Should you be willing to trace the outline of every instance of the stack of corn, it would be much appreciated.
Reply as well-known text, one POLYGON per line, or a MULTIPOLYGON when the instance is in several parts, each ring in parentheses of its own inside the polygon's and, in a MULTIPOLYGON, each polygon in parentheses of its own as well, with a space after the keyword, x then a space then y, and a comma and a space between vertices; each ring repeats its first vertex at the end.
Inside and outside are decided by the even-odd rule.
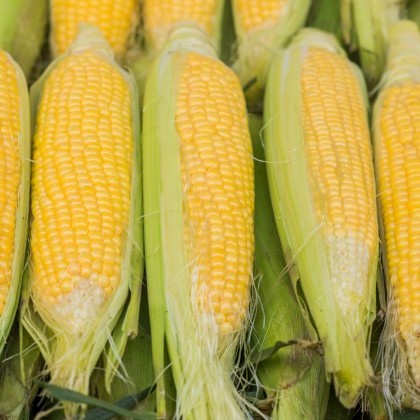
MULTIPOLYGON (((420 180, 417 126, 420 120, 420 35, 415 23, 397 20, 406 14, 416 20, 419 0, 282 0, 136 1, 0 0, 0 353, 0 416, 19 418, 38 391, 33 383, 42 354, 51 384, 109 400, 124 398, 121 405, 133 405, 127 393, 137 393, 154 381, 157 389, 138 410, 153 410, 159 418, 240 419, 268 414, 273 418, 334 418, 327 409, 329 381, 343 407, 355 407, 365 392, 374 408, 370 418, 380 418, 381 397, 373 400, 380 379, 390 418, 394 409, 420 408, 419 327, 417 247, 420 180), (371 326, 375 317, 380 230, 387 296, 383 334, 377 352, 379 370, 374 373, 370 356, 371 326), (224 42, 222 28, 229 23, 236 33, 235 55, 232 70, 218 59, 224 42), (340 35, 364 73, 351 63, 335 37, 323 31, 302 28, 312 5, 311 21, 333 32, 341 22, 340 35), (365 81, 377 96, 372 123, 374 156, 370 140, 365 81), (27 83, 48 63, 47 69, 28 94, 27 83), (144 256, 146 261, 147 291, 141 297, 144 256), (132 75, 118 65, 132 62, 137 56, 132 75), (334 22, 319 22, 331 10, 337 14, 334 22), (249 108, 264 115, 248 118, 245 97, 249 108), (140 359, 146 370, 130 371, 140 359), (49 22, 49 52, 45 30, 49 22), (31 157, 31 117, 34 122, 31 157)), ((84 415, 87 401, 82 395, 67 393, 63 416, 84 415)), ((147 411, 132 416, 153 416, 147 411)))

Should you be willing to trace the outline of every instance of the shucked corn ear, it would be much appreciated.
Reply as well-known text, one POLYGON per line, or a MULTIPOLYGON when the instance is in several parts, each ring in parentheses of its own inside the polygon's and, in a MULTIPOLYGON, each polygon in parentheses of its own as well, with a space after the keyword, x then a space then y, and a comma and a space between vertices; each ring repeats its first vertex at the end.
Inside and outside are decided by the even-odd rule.
POLYGON ((26 76, 28 77, 42 46, 46 32, 46 28, 48 16, 48 0, 0 0, 0 47, 10 53, 20 66, 26 76))
POLYGON ((147 46, 152 55, 156 55, 163 47, 172 32, 178 27, 188 25, 192 25, 198 27, 211 38, 217 48, 219 47, 221 31, 221 21, 225 0, 208 0, 204 1, 198 0, 144 0, 143 5, 143 9, 144 29, 147 46))
POLYGON ((254 189, 252 151, 245 104, 239 81, 234 73, 216 58, 215 52, 200 31, 193 28, 181 28, 173 33, 170 41, 154 65, 147 81, 143 113, 144 122, 143 141, 146 263, 155 374, 162 379, 158 385, 158 416, 165 416, 163 402, 164 336, 167 340, 177 391, 177 413, 184 418, 209 419, 242 419, 244 406, 230 378, 233 374, 235 350, 246 323, 249 303, 254 243, 253 230, 254 189))
POLYGON ((310 6, 310 0, 232 0, 232 4, 235 28, 238 42, 237 57, 234 67, 245 90, 246 96, 251 106, 255 107, 259 106, 262 99, 268 69, 272 60, 279 52, 298 29, 303 26, 310 6))
POLYGON ((51 48, 54 56, 57 56, 65 52, 75 39, 78 33, 81 24, 92 24, 99 28, 119 59, 124 59, 127 48, 127 44, 134 32, 138 17, 138 0, 50 0, 51 39, 50 37, 51 48))
POLYGON ((9 54, 0 49, 0 125, 0 356, 3 350, 18 307, 25 256, 27 238, 30 182, 30 144, 31 138, 29 100, 27 85, 22 71, 9 54))
POLYGON ((267 400, 274 405, 271 419, 293 419, 297 418, 319 420, 324 419, 328 401, 329 387, 326 380, 322 357, 313 349, 317 347, 316 334, 313 330, 308 330, 298 304, 282 253, 277 231, 269 194, 263 148, 261 142, 262 118, 250 116, 250 127, 252 135, 255 160, 255 229, 256 279, 258 299, 251 344, 254 352, 263 350, 275 345, 277 341, 286 342, 294 339, 298 344, 283 348, 266 360, 259 362, 257 366, 257 375, 266 392, 267 400), (314 345, 310 348, 311 341, 315 338, 314 345))
POLYGON ((326 373, 333 376, 336 392, 342 404, 349 407, 355 404, 364 386, 368 383, 373 371, 368 357, 371 323, 375 314, 375 284, 378 255, 378 239, 372 157, 363 84, 357 67, 349 62, 333 36, 314 29, 305 29, 298 34, 292 43, 273 63, 268 76, 264 114, 265 126, 264 137, 270 190, 276 221, 287 263, 296 266, 305 298, 324 350, 326 373))
POLYGON ((420 209, 420 160, 420 35, 415 23, 407 21, 402 21, 392 26, 387 66, 382 83, 381 90, 374 107, 373 129, 374 137, 375 163, 382 220, 383 247, 386 257, 385 264, 388 293, 388 305, 386 313, 386 326, 382 341, 383 351, 383 372, 386 398, 390 404, 399 407, 403 404, 420 405, 420 281, 418 276, 420 249, 419 213, 420 209))
POLYGON ((375 87, 381 77, 385 65, 388 42, 389 27, 400 18, 403 8, 404 0, 341 0, 341 8, 343 35, 346 43, 358 48, 362 69, 369 87, 375 87))
MULTIPOLYGON (((36 119, 34 142, 32 185, 31 268, 29 288, 32 300, 22 307, 24 325, 40 348, 50 373, 51 382, 87 394, 90 374, 111 333, 125 302, 132 275, 132 260, 137 243, 133 233, 140 218, 136 202, 139 198, 139 123, 136 87, 132 77, 116 65, 111 49, 96 27, 85 27, 67 53, 52 63, 41 78, 31 89, 32 108, 36 119)), ((74 414, 80 407, 68 404, 65 408, 68 415, 74 414)))

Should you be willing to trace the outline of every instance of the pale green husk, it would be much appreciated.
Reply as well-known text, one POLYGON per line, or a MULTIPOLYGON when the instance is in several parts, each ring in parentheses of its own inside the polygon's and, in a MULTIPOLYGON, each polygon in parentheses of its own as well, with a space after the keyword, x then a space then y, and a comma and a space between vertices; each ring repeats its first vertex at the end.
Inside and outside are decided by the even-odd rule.
POLYGON ((26 80, 21 68, 10 58, 16 70, 17 81, 19 94, 19 107, 20 129, 19 146, 21 162, 20 183, 18 194, 18 202, 16 212, 16 218, 13 259, 12 266, 11 281, 4 309, 0 319, 0 355, 1 355, 14 320, 20 297, 21 283, 23 274, 25 259, 28 231, 29 198, 30 194, 30 167, 31 145, 31 134, 30 111, 28 90, 26 80))
POLYGON ((274 58, 297 31, 304 25, 310 6, 310 0, 288 0, 284 11, 277 22, 268 24, 247 33, 241 23, 236 0, 232 0, 232 4, 235 28, 237 37, 237 58, 233 66, 240 79, 242 85, 245 89, 245 93, 247 100, 249 106, 253 109, 260 110, 262 103, 265 83, 269 66, 274 58))
MULTIPOLYGON (((133 270, 139 271, 139 267, 131 265, 139 259, 135 249, 142 240, 133 236, 141 231, 138 226, 140 222, 139 206, 140 172, 139 148, 140 132, 139 109, 137 99, 138 95, 134 77, 118 67, 114 59, 112 51, 96 27, 86 25, 82 28, 78 38, 66 54, 54 61, 39 80, 31 89, 32 113, 34 121, 42 94, 44 84, 51 73, 60 61, 68 54, 76 54, 87 49, 94 50, 108 60, 112 65, 116 67, 129 86, 133 100, 131 104, 133 131, 133 162, 131 192, 131 206, 126 236, 123 241, 122 275, 120 285, 107 301, 95 319, 87 326, 83 336, 76 338, 55 321, 54 316, 47 307, 34 304, 32 299, 22 303, 22 322, 40 349, 49 370, 52 383, 84 393, 88 392, 90 375, 107 341, 112 341, 111 333, 122 311, 130 287, 137 283, 135 273, 133 281, 133 270)), ((85 407, 64 403, 64 407, 69 417, 85 407)))
POLYGON ((227 337, 222 344, 212 323, 195 313, 188 258, 183 236, 183 193, 181 175, 179 141, 175 126, 175 110, 179 80, 188 54, 192 51, 217 59, 214 50, 204 37, 200 39, 200 33, 192 28, 182 28, 174 33, 170 42, 154 64, 147 81, 143 111, 143 145, 146 261, 154 367, 157 378, 157 416, 167 417, 165 405, 165 378, 162 373, 166 369, 164 357, 164 345, 166 339, 177 392, 177 418, 194 419, 243 419, 245 407, 231 380, 234 367, 235 348, 239 338, 238 334, 227 337))
POLYGON ((354 40, 359 52, 362 69, 369 87, 374 88, 382 76, 386 60, 386 56, 388 45, 389 27, 401 17, 405 0, 341 0, 343 5, 342 8, 342 21, 347 44, 354 40), (351 37, 354 32, 354 39, 351 37))
POLYGON ((273 346, 277 341, 286 342, 294 340, 302 343, 280 349, 273 356, 257 364, 257 375, 266 392, 268 402, 273 402, 274 406, 272 415, 273 419, 292 419, 300 418, 315 420, 324 419, 328 401, 329 387, 326 380, 322 357, 317 351, 316 333, 307 329, 299 307, 283 256, 277 232, 269 194, 263 148, 261 142, 262 118, 250 116, 250 128, 253 139, 253 149, 256 160, 255 167, 255 224, 256 258, 257 300, 257 307, 251 344, 254 352, 273 346), (308 346, 312 341, 312 349, 308 346), (307 348, 302 344, 306 342, 307 348))
MULTIPOLYGON (((278 231, 285 256, 296 291, 300 283, 307 302, 307 306, 299 299, 304 315, 308 321, 313 320, 323 347, 325 358, 325 366, 328 378, 332 376, 337 394, 342 404, 349 407, 356 403, 364 386, 368 384, 373 373, 368 356, 371 324, 375 315, 375 293, 376 269, 378 254, 377 250, 369 259, 368 276, 365 280, 367 292, 362 302, 355 302, 353 317, 345 316, 333 292, 333 285, 329 270, 327 255, 327 244, 323 234, 322 224, 317 218, 310 187, 302 126, 301 75, 302 64, 310 46, 327 49, 341 55, 345 55, 333 36, 314 29, 304 29, 297 36, 289 47, 272 63, 267 82, 267 90, 271 94, 265 98, 264 109, 264 138, 270 193, 278 231), (299 273, 299 278, 292 273, 296 268, 299 273)), ((355 66, 350 64, 358 79, 362 83, 355 66)), ((360 82, 360 95, 365 87, 360 82)))
POLYGON ((48 16, 48 0, 0 0, 0 48, 8 51, 19 64, 26 76, 29 76, 35 61, 38 56, 43 43, 45 39, 48 16))
MULTIPOLYGON (((405 343, 399 332, 398 319, 398 311, 389 278, 385 238, 385 232, 382 209, 379 202, 381 244, 387 291, 387 304, 384 330, 381 337, 380 346, 380 359, 382 370, 383 390, 389 413, 392 413, 393 408, 401 409, 402 406, 409 406, 420 409, 420 388, 413 379, 407 357, 405 343)), ((381 81, 381 88, 374 106, 372 125, 376 176, 379 183, 381 164, 380 160, 382 144, 381 139, 380 117, 383 106, 384 97, 388 87, 413 82, 420 84, 420 36, 418 28, 414 22, 404 20, 394 24, 391 28, 387 66, 381 81)))
MULTIPOLYGON (((16 317, 15 323, 9 336, 7 346, 4 353, 0 367, 0 417, 4 416, 11 419, 30 419, 30 406, 38 391, 38 387, 35 381, 40 373, 41 363, 41 357, 39 349, 35 346, 33 340, 27 332, 22 326, 18 317, 16 317)), ((28 284, 29 270, 25 269, 23 280, 21 297, 22 301, 28 298, 28 284)))

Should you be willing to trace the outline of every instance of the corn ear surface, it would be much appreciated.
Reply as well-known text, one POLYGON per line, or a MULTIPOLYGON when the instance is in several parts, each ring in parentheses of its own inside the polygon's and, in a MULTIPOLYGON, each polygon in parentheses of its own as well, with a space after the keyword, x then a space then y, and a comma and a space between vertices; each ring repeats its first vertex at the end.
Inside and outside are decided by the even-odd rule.
POLYGON ((221 23, 226 0, 209 0, 205 2, 197 0, 190 1, 188 0, 144 0, 143 6, 145 39, 149 53, 154 56, 160 52, 170 37, 171 33, 178 28, 184 26, 193 26, 207 35, 217 50, 220 50, 221 34, 221 23))
POLYGON ((269 74, 267 88, 271 95, 265 99, 264 122, 264 137, 270 193, 279 234, 287 264, 299 272, 299 280, 308 305, 303 305, 304 314, 309 310, 324 350, 326 371, 328 376, 332 375, 337 395, 344 406, 351 407, 356 403, 365 385, 369 384, 373 372, 369 359, 370 330, 375 314, 375 288, 378 253, 378 239, 372 157, 367 118, 364 86, 357 68, 349 62, 333 36, 314 29, 304 29, 296 37, 289 47, 274 61, 269 74))
MULTIPOLYGON (((123 309, 132 280, 133 272, 139 267, 132 267, 139 239, 134 237, 134 232, 141 233, 137 225, 140 221, 139 188, 140 190, 139 113, 136 85, 132 76, 117 66, 111 48, 97 29, 91 26, 86 26, 79 37, 66 54, 54 61, 31 90, 32 111, 34 118, 38 117, 37 130, 48 130, 53 124, 45 125, 39 114, 41 106, 46 107, 45 94, 47 86, 54 86, 56 76, 72 82, 71 66, 67 67, 67 63, 73 63, 73 68, 77 68, 78 62, 85 63, 93 62, 106 73, 110 71, 126 93, 122 108, 103 113, 103 118, 113 115, 113 121, 119 121, 118 112, 124 112, 128 117, 129 125, 115 129, 129 136, 124 140, 130 150, 127 170, 119 173, 128 183, 123 200, 129 206, 126 215, 120 214, 122 229, 116 233, 121 254, 116 265, 112 267, 118 277, 109 277, 106 288, 101 292, 102 282, 109 273, 98 277, 96 265, 85 265, 93 258, 85 248, 80 249, 67 242, 66 254, 58 252, 51 257, 52 268, 58 272, 65 266, 59 277, 54 271, 47 279, 54 284, 43 294, 47 278, 38 276, 42 267, 39 263, 41 256, 49 249, 44 242, 48 236, 41 235, 42 231, 35 231, 36 223, 41 223, 42 211, 37 205, 46 184, 40 181, 41 168, 51 171, 57 163, 74 159, 81 149, 76 147, 74 154, 61 153, 59 158, 51 160, 51 156, 37 157, 42 151, 42 131, 35 136, 33 182, 36 187, 32 199, 32 228, 31 267, 29 289, 31 299, 22 304, 22 322, 40 349, 49 369, 52 383, 84 393, 88 393, 89 377, 107 341, 112 340, 111 333, 123 309), (79 301, 85 311, 72 309, 71 304, 79 302, 78 297, 85 298, 79 301), (74 257, 78 259, 69 263, 65 261, 74 257), (97 298, 98 293, 102 296, 100 302, 97 298)), ((78 120, 79 114, 72 114, 73 132, 79 121, 85 132, 85 142, 92 145, 91 149, 85 149, 86 163, 75 167, 75 172, 84 168, 90 162, 93 166, 101 157, 94 145, 108 144, 109 136, 104 140, 104 130, 89 132, 92 128, 92 110, 100 108, 104 112, 110 104, 105 99, 109 93, 109 86, 101 83, 101 78, 91 71, 88 85, 76 84, 73 91, 82 95, 86 85, 103 93, 99 103, 85 102, 84 109, 89 118, 78 120)), ((74 232, 65 225, 66 216, 56 220, 50 218, 49 235, 58 236, 57 226, 62 226, 64 232, 74 232)), ((58 145, 70 145, 71 134, 61 131, 57 137, 51 130, 48 138, 58 145)), ((66 415, 72 415, 84 407, 65 403, 66 415)), ((66 95, 66 86, 50 91, 51 97, 58 101, 59 94, 66 95)), ((88 197, 68 188, 73 203, 88 197)), ((85 227, 82 232, 87 232, 87 223, 93 221, 91 217, 75 223, 80 229, 81 223, 85 227)), ((102 205, 109 200, 100 188, 99 193, 102 205)), ((95 174, 95 180, 106 180, 106 172, 95 174)), ((92 190, 82 178, 81 191, 92 190)), ((84 78, 83 71, 79 67, 77 75, 84 78)), ((106 217, 104 228, 109 230, 106 217)), ((92 213, 92 206, 88 204, 87 209, 92 213)), ((58 171, 59 176, 64 176, 64 171, 58 171)), ((107 159, 105 151, 102 159, 107 159)), ((111 186, 117 181, 111 180, 111 186)))
POLYGON ((50 0, 50 20, 51 24, 50 45, 53 56, 56 57, 66 52, 67 50, 77 38, 81 25, 89 24, 97 26, 100 30, 113 50, 118 60, 124 61, 133 35, 138 21, 138 14, 139 2, 135 0, 103 0, 99 2, 91 0, 85 1, 75 0, 50 0))
POLYGON ((14 59, 20 66, 27 78, 29 77, 34 64, 39 54, 46 37, 46 30, 48 18, 48 0, 15 0, 11 1, 5 0, 0 0, 0 47, 10 53, 14 59))
POLYGON ((316 333, 313 329, 309 330, 302 315, 281 249, 270 199, 262 142, 262 118, 250 115, 250 129, 252 134, 254 155, 256 159, 255 168, 255 230, 256 250, 255 275, 257 286, 257 307, 253 328, 251 345, 254 352, 274 346, 276 342, 297 341, 295 345, 282 348, 269 358, 257 364, 257 375, 266 392, 267 401, 274 405, 271 419, 289 419, 302 418, 316 420, 324 419, 328 402, 329 386, 326 379, 322 356, 316 351, 318 345, 316 333))
POLYGON ((30 184, 30 171, 31 137, 29 95, 26 80, 22 71, 8 53, 0 50, 0 64, 2 76, 2 83, 0 99, 0 116, 1 198, 0 202, 1 212, 1 231, 0 236, 2 245, 0 253, 1 259, 0 282, 0 356, 4 348, 19 304, 22 277, 24 269, 28 227, 30 184))
POLYGON ((147 81, 143 113, 143 140, 146 265, 155 374, 162 379, 158 386, 158 416, 165 416, 162 400, 165 393, 162 372, 164 368, 164 339, 167 343, 177 391, 177 414, 187 418, 244 418, 245 403, 235 390, 232 380, 235 351, 247 318, 253 247, 252 233, 253 204, 252 153, 246 117, 246 109, 239 82, 233 72, 218 60, 214 50, 204 37, 200 39, 199 32, 192 29, 181 28, 172 34, 172 39, 155 63, 147 81), (233 274, 228 267, 230 258, 235 260, 235 244, 240 237, 244 252, 238 257, 242 263, 233 274), (237 234, 231 230, 231 223, 221 219, 219 211, 233 206, 234 210, 232 216, 225 215, 239 229, 237 234), (217 286, 207 282, 207 268, 217 286), (209 265, 209 256, 213 257, 216 270, 209 265), (212 233, 205 244, 205 229, 212 233), (218 189, 217 185, 226 185, 226 192, 218 189), (199 243, 202 254, 194 254, 199 243), (237 200, 244 196, 243 209, 237 200), (226 282, 220 275, 226 269, 226 282), (220 247, 226 237, 226 249, 220 247), (234 125, 227 129, 231 117, 234 125), (226 172, 236 174, 232 179, 226 172), (197 259, 204 269, 197 266, 197 259), (203 224, 202 217, 209 220, 203 224))
POLYGON ((419 285, 417 273, 418 265, 416 261, 418 250, 417 231, 419 207, 417 193, 419 184, 418 175, 420 167, 418 163, 419 145, 419 122, 420 111, 419 104, 420 36, 416 23, 409 21, 400 21, 391 28, 387 67, 381 85, 381 89, 374 107, 373 128, 376 173, 378 186, 381 220, 382 247, 387 285, 387 305, 384 330, 381 343, 384 392, 389 408, 401 408, 404 404, 420 408, 420 368, 419 359, 420 345, 418 329, 420 313, 417 301, 417 289, 419 285))
POLYGON ((239 78, 244 89, 248 104, 253 109, 257 110, 261 109, 268 68, 273 59, 291 38, 304 24, 310 8, 310 0, 272 0, 259 2, 254 0, 232 0, 232 6, 237 42, 236 58, 233 67, 239 78))

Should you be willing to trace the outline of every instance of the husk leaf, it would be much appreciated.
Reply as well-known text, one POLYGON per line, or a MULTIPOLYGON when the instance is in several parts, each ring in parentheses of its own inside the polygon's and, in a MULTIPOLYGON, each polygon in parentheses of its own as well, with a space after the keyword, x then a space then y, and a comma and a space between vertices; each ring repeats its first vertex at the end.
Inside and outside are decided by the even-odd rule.
MULTIPOLYGON (((255 183, 256 187, 255 208, 256 268, 256 278, 260 277, 257 287, 258 303, 251 343, 252 347, 258 349, 268 348, 278 341, 296 340, 308 343, 313 342, 316 348, 316 335, 309 333, 299 307, 283 256, 277 232, 269 194, 263 149, 261 142, 262 119, 250 115, 250 127, 253 139, 254 155, 257 161, 255 165, 255 183)), ((266 360, 257 364, 257 375, 266 392, 267 398, 274 406, 271 419, 292 419, 301 418, 319 420, 324 418, 328 401, 329 385, 326 380, 322 357, 315 350, 297 344, 281 349, 266 360)))
MULTIPOLYGON (((327 259, 327 244, 323 234, 322 225, 317 218, 312 197, 304 145, 304 134, 302 129, 301 76, 302 63, 310 45, 328 49, 338 54, 344 54, 333 36, 314 29, 303 29, 289 47, 274 61, 270 70, 267 87, 271 94, 265 101, 264 122, 264 138, 270 193, 278 231, 286 260, 305 319, 315 326, 324 351, 326 372, 328 377, 332 376, 337 394, 342 404, 347 407, 353 406, 359 398, 364 386, 368 384, 373 373, 368 356, 371 326, 375 315, 375 296, 377 251, 370 258, 365 298, 354 305, 355 316, 346 317, 335 297, 327 259), (302 287, 307 304, 299 299, 298 284, 302 287)), ((364 87, 360 85, 361 93, 364 87)))

